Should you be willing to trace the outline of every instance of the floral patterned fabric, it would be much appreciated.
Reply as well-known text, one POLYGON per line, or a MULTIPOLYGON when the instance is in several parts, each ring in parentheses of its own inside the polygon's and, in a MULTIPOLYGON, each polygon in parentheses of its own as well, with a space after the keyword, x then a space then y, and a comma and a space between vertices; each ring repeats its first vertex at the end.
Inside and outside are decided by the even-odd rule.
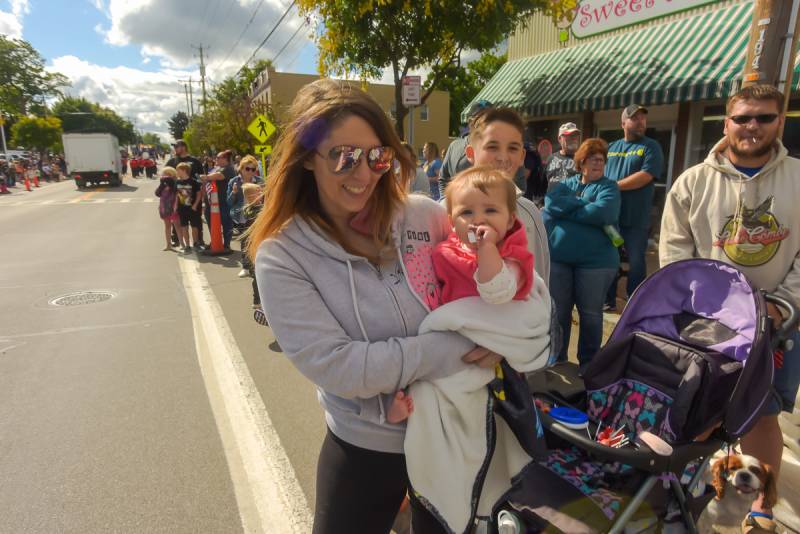
MULTIPOLYGON (((588 392, 588 416, 594 422, 600 422, 602 428, 610 427, 614 429, 624 428, 629 439, 632 443, 640 432, 649 431, 668 441, 674 440, 674 436, 669 429, 667 414, 672 401, 670 397, 644 384, 625 378, 604 389, 588 392)), ((540 464, 572 485, 597 505, 606 517, 613 519, 622 507, 624 495, 614 491, 621 489, 626 481, 635 471, 632 467, 618 462, 611 463, 596 461, 585 451, 574 447, 554 450, 540 464)))

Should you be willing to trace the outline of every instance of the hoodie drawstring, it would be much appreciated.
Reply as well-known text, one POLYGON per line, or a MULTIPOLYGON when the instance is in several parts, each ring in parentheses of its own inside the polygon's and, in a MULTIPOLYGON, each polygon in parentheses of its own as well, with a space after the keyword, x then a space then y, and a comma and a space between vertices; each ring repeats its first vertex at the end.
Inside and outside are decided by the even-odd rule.
MULTIPOLYGON (((348 270, 351 294, 355 316, 363 337, 365 341, 369 343, 370 341, 363 323, 360 313, 357 296, 353 269, 351 260, 347 259, 346 262, 348 270)), ((380 416, 379 420, 380 424, 384 424, 386 421, 386 415, 384 406, 379 394, 377 401, 379 406, 380 416)))

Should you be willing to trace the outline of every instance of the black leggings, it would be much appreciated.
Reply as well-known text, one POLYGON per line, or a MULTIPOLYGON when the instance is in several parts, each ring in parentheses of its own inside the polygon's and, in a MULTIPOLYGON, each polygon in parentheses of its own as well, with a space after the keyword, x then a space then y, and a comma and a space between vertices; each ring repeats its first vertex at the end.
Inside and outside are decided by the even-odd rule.
MULTIPOLYGON (((313 534, 388 534, 408 488, 408 481, 404 455, 400 454, 378 452, 360 448, 345 442, 328 430, 321 449, 317 470, 316 501, 313 534)), ((412 525, 414 534, 440 534, 445 532, 445 528, 411 495, 412 525)))

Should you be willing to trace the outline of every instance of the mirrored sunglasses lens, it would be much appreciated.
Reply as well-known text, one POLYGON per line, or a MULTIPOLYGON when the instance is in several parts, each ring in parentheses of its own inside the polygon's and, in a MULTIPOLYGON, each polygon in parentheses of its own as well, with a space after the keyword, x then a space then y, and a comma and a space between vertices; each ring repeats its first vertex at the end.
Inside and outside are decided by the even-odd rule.
POLYGON ((329 161, 333 163, 331 170, 333 173, 338 174, 345 173, 353 169, 357 165, 362 152, 361 149, 345 146, 333 147, 329 153, 329 161))
POLYGON ((384 146, 382 147, 376 147, 370 150, 368 157, 369 166, 374 171, 384 173, 390 169, 394 156, 393 148, 384 146))

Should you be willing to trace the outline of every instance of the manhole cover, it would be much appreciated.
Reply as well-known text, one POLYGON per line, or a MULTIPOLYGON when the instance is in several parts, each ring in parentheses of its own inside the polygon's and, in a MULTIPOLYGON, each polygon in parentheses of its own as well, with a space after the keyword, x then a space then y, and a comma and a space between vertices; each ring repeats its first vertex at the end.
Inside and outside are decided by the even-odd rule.
POLYGON ((114 293, 102 291, 80 291, 55 298, 49 301, 50 304, 56 306, 73 306, 98 303, 111 299, 115 296, 114 293))

